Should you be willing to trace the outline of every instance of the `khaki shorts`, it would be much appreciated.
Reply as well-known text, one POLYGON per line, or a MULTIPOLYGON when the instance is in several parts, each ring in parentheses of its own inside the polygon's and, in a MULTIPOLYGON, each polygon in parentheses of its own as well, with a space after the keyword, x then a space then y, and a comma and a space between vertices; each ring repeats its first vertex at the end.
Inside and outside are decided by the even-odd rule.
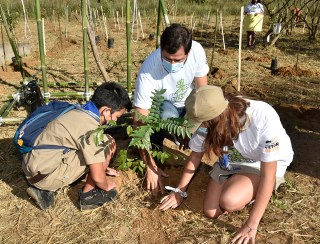
POLYGON ((72 154, 65 158, 62 158, 62 163, 51 173, 46 177, 40 181, 34 184, 34 186, 40 189, 51 191, 55 191, 60 188, 69 185, 78 179, 83 175, 88 172, 89 168, 86 164, 82 154, 77 151, 75 153, 71 151, 72 154))
MULTIPOLYGON (((221 168, 217 162, 213 167, 209 174, 212 179, 221 184, 225 182, 225 180, 226 180, 234 174, 242 174, 246 173, 260 175, 260 170, 259 168, 251 167, 247 165, 245 165, 230 163, 235 169, 230 171, 221 169, 221 168)), ((281 184, 285 182, 285 180, 283 176, 281 177, 276 177, 276 181, 274 187, 274 191, 278 188, 280 184, 281 184)))

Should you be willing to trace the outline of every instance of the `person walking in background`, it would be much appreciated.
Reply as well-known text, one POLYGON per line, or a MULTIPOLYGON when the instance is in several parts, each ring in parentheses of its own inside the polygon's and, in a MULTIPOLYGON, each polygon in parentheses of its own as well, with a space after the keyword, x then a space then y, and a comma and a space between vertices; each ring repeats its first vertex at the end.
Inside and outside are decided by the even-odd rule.
POLYGON ((160 209, 165 210, 179 206, 186 195, 187 187, 200 163, 205 152, 209 157, 213 153, 220 158, 214 165, 210 173, 211 178, 208 184, 203 205, 205 215, 210 218, 217 218, 222 214, 241 210, 249 203, 254 201, 249 217, 242 225, 231 243, 254 243, 259 224, 273 192, 284 180, 284 175, 293 158, 293 152, 290 139, 282 125, 279 117, 275 110, 268 104, 264 102, 245 99, 238 96, 229 95, 225 97, 220 87, 213 86, 203 86, 193 91, 185 101, 187 118, 193 126, 190 132, 194 132, 189 144, 192 152, 186 165, 179 183, 170 194, 161 199, 160 209))
MULTIPOLYGON (((135 125, 138 126, 137 113, 148 116, 152 101, 152 93, 156 90, 166 89, 164 96, 165 100, 162 106, 163 111, 161 115, 162 119, 177 117, 183 117, 185 113, 184 101, 194 87, 199 87, 203 85, 207 85, 207 74, 209 71, 205 52, 200 43, 192 40, 192 33, 185 27, 179 24, 175 23, 165 29, 161 36, 160 47, 147 57, 139 71, 136 83, 136 89, 134 97, 134 105, 136 109, 135 120, 135 125)), ((152 156, 145 151, 140 150, 140 154, 144 162, 147 166, 147 189, 151 190, 155 196, 160 188, 162 193, 164 189, 162 183, 161 176, 166 176, 162 170, 157 166, 152 156)), ((157 146, 161 151, 165 134, 161 131, 154 134, 151 138, 151 143, 157 146)))
POLYGON ((35 142, 35 146, 48 145, 57 146, 61 149, 35 149, 30 152, 23 154, 22 167, 27 180, 31 186, 27 189, 27 193, 43 211, 54 205, 54 197, 57 190, 72 183, 88 172, 86 181, 79 193, 78 205, 81 210, 92 209, 111 201, 117 197, 116 184, 106 177, 106 173, 113 176, 117 176, 120 174, 115 169, 109 168, 110 161, 115 154, 116 146, 115 140, 109 135, 104 134, 104 141, 96 145, 93 136, 90 132, 96 129, 99 125, 108 124, 111 120, 115 121, 127 110, 131 110, 132 106, 129 96, 125 89, 118 84, 110 82, 97 87, 90 101, 81 107, 87 112, 84 112, 74 109, 64 114, 50 122, 38 137, 35 142))
POLYGON ((247 33, 247 47, 254 47, 256 38, 256 32, 258 31, 262 31, 262 27, 264 11, 264 7, 263 6, 260 2, 260 0, 253 0, 245 7, 244 12, 245 16, 244 23, 244 28, 246 29, 247 33))

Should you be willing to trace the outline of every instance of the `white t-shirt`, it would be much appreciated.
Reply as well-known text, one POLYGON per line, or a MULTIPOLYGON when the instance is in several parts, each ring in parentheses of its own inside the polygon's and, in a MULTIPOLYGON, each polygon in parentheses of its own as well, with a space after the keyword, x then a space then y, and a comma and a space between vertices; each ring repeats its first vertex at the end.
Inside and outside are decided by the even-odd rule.
POLYGON ((245 13, 251 15, 264 13, 264 8, 262 4, 261 3, 253 4, 251 3, 247 5, 244 10, 245 13))
POLYGON ((205 52, 201 44, 195 41, 192 41, 192 46, 184 66, 180 71, 173 73, 168 73, 164 68, 162 64, 161 53, 160 47, 149 55, 142 65, 139 71, 136 83, 136 88, 134 98, 134 106, 144 109, 148 109, 151 107, 152 101, 151 97, 154 90, 166 89, 164 96, 165 100, 170 101, 175 107, 184 107, 184 103, 187 97, 193 88, 193 81, 195 77, 201 77, 206 76, 209 70, 205 52))
MULTIPOLYGON (((280 177, 284 175, 286 167, 289 166, 293 158, 293 152, 290 139, 282 125, 279 117, 275 110, 267 103, 261 101, 247 100, 251 103, 246 112, 249 118, 250 123, 248 128, 240 133, 238 139, 233 141, 235 148, 230 150, 234 152, 234 163, 237 163, 249 165, 253 167, 260 168, 260 161, 266 162, 277 161, 277 172, 276 176, 280 177), (239 155, 235 155, 235 150, 239 155), (237 157, 241 155, 242 158, 237 157)), ((191 139, 189 145, 192 150, 196 152, 203 152, 204 148, 203 146, 205 138, 205 134, 196 132, 191 139)))

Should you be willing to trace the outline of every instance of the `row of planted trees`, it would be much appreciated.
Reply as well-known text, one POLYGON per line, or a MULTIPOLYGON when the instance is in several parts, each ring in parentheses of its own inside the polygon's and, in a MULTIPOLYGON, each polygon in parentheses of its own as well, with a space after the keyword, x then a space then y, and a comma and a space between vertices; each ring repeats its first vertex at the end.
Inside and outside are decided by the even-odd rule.
MULTIPOLYGON (((36 15, 38 35, 39 50, 41 63, 41 69, 43 88, 43 93, 44 101, 48 104, 50 96, 81 96, 88 101, 91 95, 89 89, 89 77, 88 54, 88 35, 98 66, 100 65, 98 55, 95 51, 95 37, 91 25, 92 21, 88 13, 88 0, 81 0, 83 39, 84 75, 85 91, 81 94, 73 92, 59 93, 49 93, 46 72, 46 59, 44 46, 43 20, 41 13, 40 0, 36 0, 36 15)), ((26 78, 25 70, 22 64, 23 64, 22 58, 18 51, 17 42, 6 16, 5 12, 3 11, 2 4, 0 4, 0 12, 1 20, 5 27, 7 35, 14 52, 14 54, 18 62, 19 69, 21 72, 23 80, 23 84, 28 84, 22 86, 23 88, 19 88, 18 92, 10 97, 10 98, 1 109, 0 118, 0 124, 6 122, 6 118, 10 110, 20 99, 23 92, 22 90, 27 87, 29 83, 35 79, 35 75, 29 74, 26 78)), ((130 95, 132 94, 131 83, 131 50, 130 46, 131 40, 130 11, 130 0, 126 0, 126 18, 127 52, 127 88, 130 95)), ((159 7, 158 11, 159 25, 161 24, 161 17, 164 15, 165 23, 169 24, 163 0, 159 0, 159 7)), ((109 81, 108 77, 103 67, 99 67, 104 77, 105 81, 109 81)), ((160 37, 160 27, 158 27, 158 34, 160 37)), ((17 118, 16 122, 19 121, 23 118, 17 118)), ((11 122, 16 120, 8 119, 11 122)), ((161 38, 157 38, 158 41, 161 38)))

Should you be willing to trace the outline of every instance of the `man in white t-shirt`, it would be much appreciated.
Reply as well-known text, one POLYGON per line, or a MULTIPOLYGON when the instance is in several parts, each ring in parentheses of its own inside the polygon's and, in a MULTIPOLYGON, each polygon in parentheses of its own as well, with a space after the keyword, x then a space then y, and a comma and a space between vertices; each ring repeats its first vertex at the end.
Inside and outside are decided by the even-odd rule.
MULTIPOLYGON (((151 97, 153 91, 157 90, 166 89, 164 95, 165 101, 162 107, 163 111, 161 117, 164 119, 175 117, 183 117, 185 113, 184 101, 194 87, 199 87, 203 85, 207 85, 207 74, 209 70, 205 52, 200 43, 193 41, 191 32, 186 28, 179 24, 173 24, 165 29, 161 37, 160 48, 151 53, 144 62, 138 74, 134 99, 134 103, 136 111, 144 115, 148 116, 152 101, 151 97)), ((162 184, 161 176, 165 176, 164 172, 158 168, 151 155, 147 155, 146 151, 140 152, 142 158, 147 165, 147 189, 151 190, 155 196, 160 188, 162 193, 164 188, 162 184)), ((164 139, 163 133, 157 133, 151 139, 152 143, 161 146, 164 139)))

